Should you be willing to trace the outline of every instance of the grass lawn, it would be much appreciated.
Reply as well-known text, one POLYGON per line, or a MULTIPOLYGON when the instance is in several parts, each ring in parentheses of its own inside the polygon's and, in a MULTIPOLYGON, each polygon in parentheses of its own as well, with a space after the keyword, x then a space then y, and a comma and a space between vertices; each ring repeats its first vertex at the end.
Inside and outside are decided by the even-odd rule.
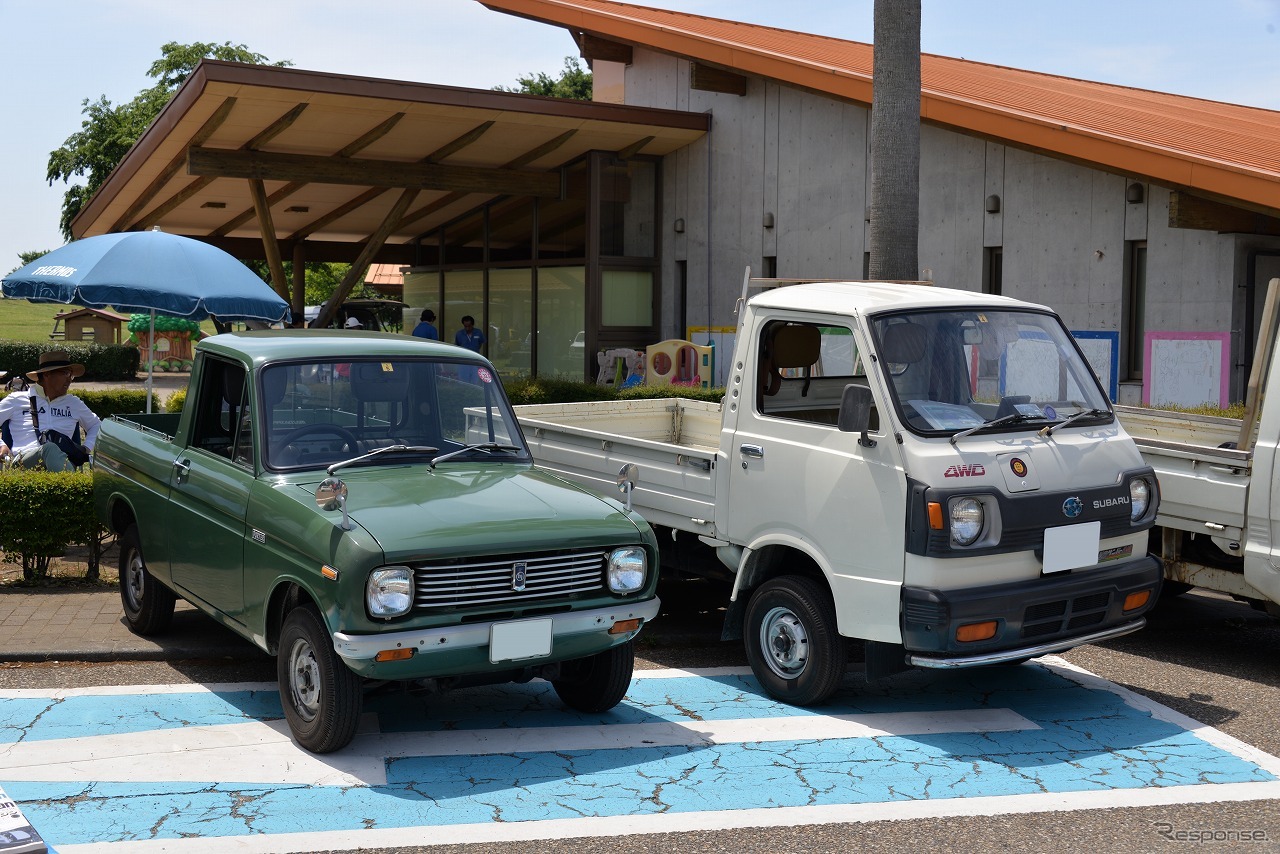
MULTIPOLYGON (((0 338, 17 341, 47 343, 63 339, 50 339, 49 334, 54 329, 54 316, 60 313, 75 310, 76 306, 36 303, 18 299, 0 299, 0 338)), ((201 323, 201 330, 211 336, 217 332, 211 321, 207 320, 201 323)))

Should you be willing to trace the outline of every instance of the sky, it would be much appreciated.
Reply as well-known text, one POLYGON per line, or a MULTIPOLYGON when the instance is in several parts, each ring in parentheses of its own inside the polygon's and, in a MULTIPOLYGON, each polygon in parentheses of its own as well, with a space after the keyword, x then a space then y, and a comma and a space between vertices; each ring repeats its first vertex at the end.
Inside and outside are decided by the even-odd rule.
MULTIPOLYGON (((515 85, 519 76, 543 71, 556 77, 576 48, 566 30, 491 11, 474 0, 216 0, 204 4, 154 0, 0 0, 0 274, 19 266, 18 252, 54 249, 64 243, 58 225, 65 184, 46 182, 48 155, 81 127, 83 102, 104 96, 114 104, 125 103, 154 82, 145 73, 167 41, 242 44, 272 61, 287 60, 300 69, 484 89, 515 85)), ((1280 110, 1280 0, 922 0, 922 51, 1058 75, 1280 110)), ((870 43, 873 39, 872 0, 645 0, 640 4, 870 43)))

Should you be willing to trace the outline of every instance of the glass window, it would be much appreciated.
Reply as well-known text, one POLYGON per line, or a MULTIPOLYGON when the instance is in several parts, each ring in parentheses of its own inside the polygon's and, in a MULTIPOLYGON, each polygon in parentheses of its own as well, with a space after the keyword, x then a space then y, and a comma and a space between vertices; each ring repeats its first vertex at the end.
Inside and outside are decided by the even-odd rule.
POLYGON ((245 369, 239 364, 211 358, 206 362, 198 392, 192 441, 193 445, 244 466, 252 466, 252 422, 249 418, 245 387, 245 369))
POLYGON ((440 317, 440 275, 438 271, 404 273, 402 298, 406 305, 402 312, 403 316, 403 328, 409 332, 418 324, 422 309, 431 308, 437 315, 436 325, 439 329, 440 317))
POLYGON ((462 317, 469 315, 473 317, 476 328, 485 333, 487 340, 488 334, 484 328, 483 283, 484 274, 482 270, 457 270, 445 272, 445 302, 442 311, 437 311, 438 327, 441 340, 450 343, 454 342, 456 333, 462 329, 462 317))
POLYGON ((655 256, 656 186, 657 167, 653 161, 632 160, 620 163, 605 163, 600 170, 600 251, 602 255, 637 257, 651 257, 655 256))
POLYGON ((602 275, 602 326, 653 326, 653 273, 649 271, 603 270, 602 275))
POLYGON ((503 391, 490 369, 458 361, 442 360, 378 360, 328 361, 268 366, 262 372, 262 399, 266 414, 267 464, 272 469, 322 468, 377 452, 359 464, 401 463, 433 460, 477 443, 515 447, 515 452, 494 448, 467 451, 449 459, 498 463, 529 460, 503 391))
POLYGON ((1055 316, 1036 312, 986 309, 979 311, 914 312, 876 315, 871 326, 897 409, 910 430, 927 434, 952 433, 1007 418, 991 429, 1016 430, 1034 429, 1087 412, 1091 418, 1111 418, 1108 400, 1072 338, 1055 316))
POLYGON ((581 266, 564 267, 541 267, 538 272, 538 303, 537 360, 539 376, 563 376, 582 379, 585 367, 585 269, 581 266))
POLYGON ((586 257, 586 219, 588 192, 588 175, 586 161, 581 161, 566 168, 565 173, 566 199, 538 199, 538 257, 543 260, 550 259, 581 258, 586 257))
MULTIPOLYGON (((835 427, 844 389, 850 383, 866 385, 866 379, 854 336, 848 327, 774 321, 763 325, 759 347, 761 388, 757 401, 759 411, 770 416, 799 420, 835 427)), ((873 419, 873 427, 878 427, 878 419, 873 419)))
POLYGON ((531 371, 533 305, 532 300, 532 272, 531 268, 509 269, 495 268, 490 271, 490 306, 488 315, 490 327, 488 353, 491 360, 505 375, 528 375, 531 371))

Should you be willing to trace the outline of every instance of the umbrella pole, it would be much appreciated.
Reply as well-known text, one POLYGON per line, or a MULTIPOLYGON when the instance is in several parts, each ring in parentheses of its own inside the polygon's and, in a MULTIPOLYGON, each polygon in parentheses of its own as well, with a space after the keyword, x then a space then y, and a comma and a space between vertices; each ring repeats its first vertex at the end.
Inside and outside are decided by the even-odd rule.
POLYGON ((155 332, 155 308, 150 311, 149 348, 148 371, 147 384, 146 405, 145 412, 149 415, 152 411, 153 369, 156 349, 155 332))

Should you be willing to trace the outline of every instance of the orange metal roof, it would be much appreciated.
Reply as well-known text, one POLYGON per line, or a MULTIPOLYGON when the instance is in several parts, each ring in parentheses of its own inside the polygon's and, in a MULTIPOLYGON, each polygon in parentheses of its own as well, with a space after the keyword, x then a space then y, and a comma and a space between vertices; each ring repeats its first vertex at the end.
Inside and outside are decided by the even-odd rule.
MULTIPOLYGON (((1280 208, 1280 112, 1038 73, 941 56, 922 54, 922 118, 940 125, 1095 165, 1120 174, 1145 177, 1174 188, 1189 189, 1274 215, 1280 208)), ((478 0, 488 8, 667 53, 869 104, 871 100, 872 48, 869 44, 604 0, 478 0)))

